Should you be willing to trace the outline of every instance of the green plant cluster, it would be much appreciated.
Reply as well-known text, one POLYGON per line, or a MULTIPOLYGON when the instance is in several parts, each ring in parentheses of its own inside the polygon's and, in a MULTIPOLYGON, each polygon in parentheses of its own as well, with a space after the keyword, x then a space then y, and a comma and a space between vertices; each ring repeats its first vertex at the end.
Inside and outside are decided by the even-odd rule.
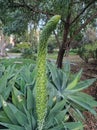
POLYGON ((22 55, 21 53, 22 58, 26 58, 36 60, 37 56, 35 52, 32 51, 32 49, 25 49, 22 53, 22 55))
POLYGON ((19 44, 16 45, 17 49, 18 49, 22 52, 26 49, 30 49, 31 48, 31 44, 27 42, 21 42, 23 43, 19 44))
POLYGON ((47 51, 48 49, 48 53, 53 53, 55 48, 57 48, 57 43, 54 35, 52 35, 49 39, 47 43, 48 44, 47 51))
POLYGON ((16 47, 14 47, 9 50, 7 51, 10 53, 21 53, 21 51, 16 47))
POLYGON ((92 58, 95 60, 97 60, 97 42, 89 44, 86 44, 79 48, 78 53, 79 56, 87 63, 88 63, 89 59, 92 58))
POLYGON ((49 63, 46 65, 47 44, 47 40, 50 35, 52 31, 56 26, 61 16, 57 15, 56 15, 49 21, 47 25, 44 29, 43 32, 40 37, 40 41, 38 53, 38 57, 36 66, 31 65, 27 66, 23 66, 20 70, 16 70, 13 65, 13 67, 8 67, 6 70, 1 64, 0 69, 0 125, 4 126, 4 130, 17 130, 15 129, 22 130, 83 130, 83 125, 82 123, 84 119, 82 113, 85 109, 89 111, 96 116, 96 111, 92 108, 97 107, 97 103, 94 99, 94 98, 80 91, 91 85, 95 80, 96 79, 89 79, 84 81, 80 81, 82 70, 77 74, 72 75, 70 71, 70 64, 68 61, 65 63, 65 67, 62 68, 64 69, 58 69, 55 64, 49 63), (72 122, 70 122, 70 116, 73 118, 72 122))
POLYGON ((17 53, 21 53, 21 56, 24 58, 29 58, 35 60, 36 60, 36 57, 35 52, 32 48, 31 44, 27 42, 22 42, 24 43, 18 44, 14 47, 11 49, 10 48, 10 52, 17 53))
POLYGON ((69 53, 70 55, 74 55, 78 54, 79 48, 75 48, 77 49, 70 49, 69 53))
POLYGON ((14 53, 23 53, 27 48, 27 50, 30 49, 31 51, 30 47, 31 49, 31 45, 27 42, 23 42, 20 44, 21 43, 14 45, 16 46, 12 48, 8 51, 14 53))
MULTIPOLYGON (((89 111, 96 116, 96 112, 93 108, 97 106, 97 102, 91 96, 79 91, 83 90, 92 84, 95 80, 96 79, 90 79, 83 81, 79 81, 79 80, 81 76, 81 70, 78 74, 72 75, 71 74, 70 69, 70 65, 67 61, 63 70, 57 68, 55 64, 49 63, 48 64, 47 69, 48 67, 47 75, 48 73, 47 80, 48 78, 47 91, 48 100, 47 105, 47 111, 45 117, 45 119, 42 130, 68 130, 66 129, 73 130, 83 130, 83 126, 81 122, 83 122, 84 118, 82 113, 85 109, 89 111), (70 122, 70 115, 72 118, 72 122, 70 122)), ((19 70, 17 70, 13 67, 8 67, 6 70, 3 65, 0 68, 0 94, 1 92, 0 99, 0 125, 5 126, 5 129, 16 130, 16 129, 21 130, 34 130, 38 129, 38 120, 36 106, 36 98, 35 87, 37 70, 36 70, 35 66, 31 65, 28 66, 26 65, 19 70)), ((41 94, 40 91, 39 94, 41 94)))
POLYGON ((35 62, 36 61, 31 59, 17 58, 7 59, 3 58, 5 59, 0 59, 0 64, 6 67, 5 68, 9 67, 7 66, 11 66, 15 65, 15 68, 19 69, 24 65, 26 65, 30 66, 28 65, 32 63, 33 64, 37 63, 35 62))

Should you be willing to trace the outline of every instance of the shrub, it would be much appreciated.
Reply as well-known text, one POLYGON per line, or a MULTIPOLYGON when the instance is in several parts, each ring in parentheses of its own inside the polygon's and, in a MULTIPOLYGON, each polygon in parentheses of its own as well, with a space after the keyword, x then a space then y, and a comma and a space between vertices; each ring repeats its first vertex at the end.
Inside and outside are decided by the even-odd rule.
POLYGON ((32 49, 24 49, 24 51, 23 51, 21 56, 24 58, 29 58, 35 60, 36 60, 37 55, 36 57, 35 52, 32 51, 32 49))
POLYGON ((72 55, 74 55, 78 54, 78 48, 74 49, 70 49, 70 52, 68 52, 72 55))
POLYGON ((86 44, 79 48, 78 53, 79 56, 87 63, 88 63, 89 59, 92 58, 95 60, 97 60, 97 43, 94 43, 90 44, 86 44))
POLYGON ((23 53, 20 55, 24 58, 30 58, 34 60, 36 60, 36 57, 35 52, 36 51, 32 50, 32 47, 30 43, 24 42, 22 44, 18 44, 13 48, 9 51, 12 52, 17 53, 15 52, 23 53))
POLYGON ((48 47, 48 53, 53 53, 54 49, 54 46, 51 44, 49 44, 48 47))
POLYGON ((8 52, 15 53, 21 53, 21 51, 16 47, 11 48, 8 52))
POLYGON ((48 49, 47 47, 48 53, 53 53, 54 49, 57 47, 57 43, 54 36, 52 35, 49 39, 47 43, 48 45, 48 49))
POLYGON ((26 49, 30 49, 31 47, 30 43, 26 42, 22 42, 20 45, 20 43, 15 45, 15 47, 11 48, 10 48, 9 52, 16 53, 23 53, 26 49))
POLYGON ((25 49, 30 49, 31 48, 31 44, 27 42, 21 42, 23 43, 19 44, 16 45, 17 49, 21 51, 22 52, 24 52, 25 49))

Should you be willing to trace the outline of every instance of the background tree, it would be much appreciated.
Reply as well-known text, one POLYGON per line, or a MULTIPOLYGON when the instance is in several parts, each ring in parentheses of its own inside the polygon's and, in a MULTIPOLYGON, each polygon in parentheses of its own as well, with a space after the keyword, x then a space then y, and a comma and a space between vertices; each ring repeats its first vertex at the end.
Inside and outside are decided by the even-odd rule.
MULTIPOLYGON (((24 12, 22 13, 26 15, 26 21, 25 19, 22 21, 27 23, 31 20, 38 24, 39 25, 40 20, 44 21, 44 23, 52 16, 56 14, 62 15, 61 16, 61 20, 59 25, 58 32, 56 35, 57 41, 60 45, 59 46, 59 50, 57 60, 57 66, 61 68, 64 55, 67 51, 70 45, 72 40, 76 40, 74 39, 80 34, 78 33, 82 33, 82 32, 89 23, 94 21, 94 17, 95 19, 97 16, 97 0, 39 0, 41 1, 35 0, 13 0, 4 0, 6 1, 0 0, 0 5, 4 5, 0 8, 2 9, 5 5, 6 6, 6 10, 13 12, 15 12, 18 8, 18 10, 24 12), (61 44, 58 40, 58 38, 59 34, 63 35, 62 36, 62 42, 61 44)), ((17 25, 19 26, 19 22, 17 25)), ((10 21, 9 19, 8 21, 10 21)))

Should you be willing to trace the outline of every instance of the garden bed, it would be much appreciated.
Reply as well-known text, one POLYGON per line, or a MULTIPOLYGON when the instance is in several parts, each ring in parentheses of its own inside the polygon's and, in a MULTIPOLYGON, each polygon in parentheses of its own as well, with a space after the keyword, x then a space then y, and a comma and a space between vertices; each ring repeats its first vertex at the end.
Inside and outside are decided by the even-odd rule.
MULTIPOLYGON (((69 56, 68 59, 70 60, 71 64, 71 71, 74 73, 78 72, 81 68, 83 69, 82 80, 93 78, 97 78, 97 62, 91 60, 91 62, 90 60, 88 64, 86 64, 86 63, 82 61, 80 57, 76 55, 77 56, 69 56)), ((87 112, 84 112, 85 120, 85 126, 84 130, 97 130, 97 117, 94 117, 91 113, 87 112)), ((92 95, 97 101, 97 80, 93 85, 88 88, 89 89, 84 90, 84 92, 90 94, 88 95, 92 95)), ((97 112, 97 108, 95 108, 96 110, 97 112)), ((64 61, 66 59, 65 57, 64 61)))

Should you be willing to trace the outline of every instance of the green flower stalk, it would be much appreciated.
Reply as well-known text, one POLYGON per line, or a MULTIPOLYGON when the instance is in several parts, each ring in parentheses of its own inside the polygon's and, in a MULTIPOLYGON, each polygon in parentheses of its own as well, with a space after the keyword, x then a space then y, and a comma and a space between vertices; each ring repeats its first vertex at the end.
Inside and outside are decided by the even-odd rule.
POLYGON ((56 26, 58 23, 60 19, 60 16, 58 15, 56 15, 52 17, 48 22, 44 28, 41 35, 40 34, 40 39, 38 51, 37 69, 36 85, 36 110, 38 121, 38 129, 41 130, 43 129, 43 125, 45 118, 47 107, 47 88, 46 90, 47 83, 46 68, 46 63, 47 47, 47 41, 49 37, 50 36, 52 31, 56 28, 56 26))

